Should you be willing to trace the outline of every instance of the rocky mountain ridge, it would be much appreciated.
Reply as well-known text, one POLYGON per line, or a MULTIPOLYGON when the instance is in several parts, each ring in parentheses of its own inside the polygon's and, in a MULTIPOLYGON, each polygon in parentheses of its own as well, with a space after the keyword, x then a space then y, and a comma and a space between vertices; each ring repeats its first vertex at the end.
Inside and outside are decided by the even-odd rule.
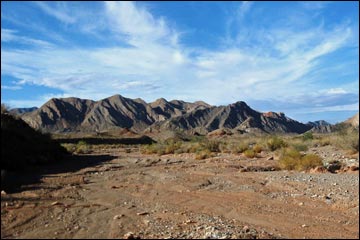
POLYGON ((199 101, 192 103, 179 100, 168 101, 162 97, 153 102, 147 103, 140 98, 134 99, 127 98, 120 95, 115 95, 98 101, 76 98, 55 98, 51 99, 39 108, 30 112, 21 115, 22 119, 35 129, 40 129, 44 132, 56 133, 71 132, 96 132, 109 131, 119 129, 128 129, 137 133, 144 133, 154 130, 161 131, 165 130, 180 131, 186 131, 190 133, 206 134, 218 129, 230 129, 241 133, 256 131, 272 133, 303 133, 312 129, 322 131, 330 131, 330 125, 324 121, 304 124, 290 118, 286 117, 284 113, 269 112, 265 113, 254 110, 244 102, 240 101, 224 106, 212 106, 204 102, 199 101))

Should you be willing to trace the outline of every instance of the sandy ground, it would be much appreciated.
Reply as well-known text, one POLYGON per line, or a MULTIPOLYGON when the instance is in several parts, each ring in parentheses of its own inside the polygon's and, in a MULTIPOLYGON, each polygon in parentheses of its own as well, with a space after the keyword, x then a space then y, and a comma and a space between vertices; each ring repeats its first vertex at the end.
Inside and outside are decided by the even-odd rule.
MULTIPOLYGON (((91 154, 73 158, 65 164, 52 165, 45 170, 34 170, 32 174, 14 177, 18 180, 22 178, 32 179, 33 183, 22 186, 20 190, 12 193, 1 193, 1 238, 238 238, 359 238, 359 171, 335 174, 329 173, 312 173, 281 171, 270 171, 275 164, 275 160, 267 160, 268 156, 252 159, 237 155, 223 154, 204 160, 195 160, 192 154, 164 155, 143 155, 134 147, 129 154, 121 149, 99 149, 91 154)), ((329 156, 336 157, 336 153, 329 156)))

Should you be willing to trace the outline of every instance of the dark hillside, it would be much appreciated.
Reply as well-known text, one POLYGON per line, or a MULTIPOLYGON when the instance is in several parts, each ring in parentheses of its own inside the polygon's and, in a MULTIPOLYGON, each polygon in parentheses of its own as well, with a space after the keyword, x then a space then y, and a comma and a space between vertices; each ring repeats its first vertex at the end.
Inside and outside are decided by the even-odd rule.
POLYGON ((49 135, 45 135, 40 132, 35 130, 32 128, 22 120, 10 114, 2 109, 1 116, 1 157, 2 187, 3 189, 6 172, 27 172, 31 171, 32 167, 58 161, 66 154, 66 150, 57 143, 52 140, 49 135))

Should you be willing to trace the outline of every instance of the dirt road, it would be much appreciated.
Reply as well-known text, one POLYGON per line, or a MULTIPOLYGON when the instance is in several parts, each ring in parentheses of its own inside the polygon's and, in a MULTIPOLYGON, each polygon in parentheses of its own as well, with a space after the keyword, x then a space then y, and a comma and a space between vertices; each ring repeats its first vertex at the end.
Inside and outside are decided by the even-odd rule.
POLYGON ((337 174, 325 173, 306 173, 283 171, 269 171, 276 162, 265 158, 249 159, 237 155, 222 154, 206 160, 194 160, 191 154, 166 155, 162 156, 140 154, 138 149, 132 149, 131 153, 125 153, 125 149, 103 149, 88 155, 76 158, 66 165, 60 164, 49 167, 46 171, 36 171, 30 176, 39 176, 33 184, 23 186, 19 192, 1 194, 1 238, 187 238, 359 238, 359 172, 337 174))

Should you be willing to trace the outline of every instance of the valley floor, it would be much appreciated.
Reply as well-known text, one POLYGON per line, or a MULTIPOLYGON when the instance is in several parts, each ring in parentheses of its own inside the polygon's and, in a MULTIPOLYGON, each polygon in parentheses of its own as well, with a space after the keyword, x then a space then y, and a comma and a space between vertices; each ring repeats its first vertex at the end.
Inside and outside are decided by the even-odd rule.
POLYGON ((40 181, 22 186, 20 191, 12 193, 1 193, 1 238, 175 238, 334 238, 359 239, 359 171, 335 174, 329 173, 311 173, 287 171, 269 171, 276 162, 266 157, 251 159, 236 155, 222 154, 205 160, 195 160, 192 154, 176 154, 159 156, 141 154, 137 148, 133 148, 129 154, 124 147, 115 149, 98 149, 91 154, 84 155, 70 162, 65 168, 61 164, 51 166, 45 171, 32 174, 41 174, 40 181))

